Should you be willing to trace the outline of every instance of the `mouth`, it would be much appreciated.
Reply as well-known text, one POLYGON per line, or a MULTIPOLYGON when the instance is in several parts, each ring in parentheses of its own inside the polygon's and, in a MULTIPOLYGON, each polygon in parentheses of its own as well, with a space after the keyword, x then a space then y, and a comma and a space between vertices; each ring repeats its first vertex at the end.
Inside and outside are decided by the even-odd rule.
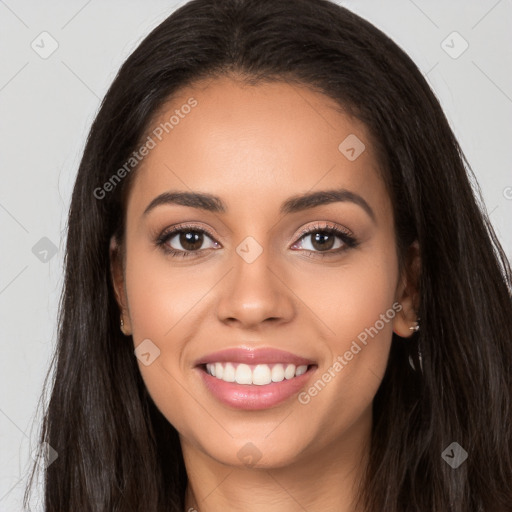
POLYGON ((313 377, 318 367, 316 364, 300 365, 289 363, 262 363, 254 365, 227 361, 207 363, 196 366, 208 394, 225 406, 236 409, 249 411, 271 409, 287 401, 306 387, 313 377))

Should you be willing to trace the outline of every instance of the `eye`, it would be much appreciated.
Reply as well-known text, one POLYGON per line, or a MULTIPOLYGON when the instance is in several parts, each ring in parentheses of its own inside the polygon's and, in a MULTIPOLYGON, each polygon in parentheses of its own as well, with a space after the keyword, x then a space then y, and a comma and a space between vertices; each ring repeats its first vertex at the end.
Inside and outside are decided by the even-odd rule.
POLYGON ((317 224, 300 232, 300 239, 291 247, 295 249, 299 248, 315 254, 322 257, 325 256, 337 255, 345 251, 350 248, 356 247, 358 243, 355 237, 349 232, 329 224, 317 224))
MULTIPOLYGON (((314 255, 312 257, 334 256, 358 245, 356 238, 348 231, 329 224, 317 224, 300 232, 298 241, 292 245, 291 249, 301 249, 314 255)), ((221 246, 207 230, 194 225, 182 225, 164 231, 155 242, 165 253, 172 257, 190 257, 204 250, 220 248, 221 246), (209 239, 211 245, 205 246, 209 239)))
POLYGON ((156 245, 162 248, 165 253, 173 257, 175 256, 188 257, 200 251, 212 248, 217 248, 221 245, 214 240, 212 235, 207 231, 194 225, 184 225, 164 231, 156 240, 156 245), (208 247, 203 247, 208 238, 213 243, 208 247))

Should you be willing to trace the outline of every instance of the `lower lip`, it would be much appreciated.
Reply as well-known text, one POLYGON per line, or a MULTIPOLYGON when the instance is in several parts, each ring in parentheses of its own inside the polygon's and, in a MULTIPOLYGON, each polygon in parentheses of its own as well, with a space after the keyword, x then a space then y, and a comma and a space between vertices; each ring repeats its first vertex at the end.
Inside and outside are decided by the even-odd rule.
POLYGON ((285 379, 280 382, 275 382, 265 385, 249 385, 227 382, 212 376, 200 367, 197 368, 207 388, 218 400, 227 405, 238 409, 249 410, 259 410, 273 407, 283 402, 301 390, 312 376, 318 366, 312 364, 305 373, 297 377, 290 379, 285 379))

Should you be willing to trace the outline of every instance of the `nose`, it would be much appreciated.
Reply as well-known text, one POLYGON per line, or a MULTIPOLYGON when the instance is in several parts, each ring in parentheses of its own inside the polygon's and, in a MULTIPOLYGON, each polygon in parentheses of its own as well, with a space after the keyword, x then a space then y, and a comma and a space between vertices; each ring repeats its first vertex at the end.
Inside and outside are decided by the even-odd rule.
POLYGON ((236 253, 233 258, 233 267, 226 277, 222 287, 220 299, 217 304, 217 317, 224 323, 250 329, 257 329, 263 325, 270 324, 275 325, 288 322, 293 318, 295 311, 293 300, 294 295, 286 281, 287 274, 267 257, 267 252, 263 251, 254 261, 248 262, 236 253))

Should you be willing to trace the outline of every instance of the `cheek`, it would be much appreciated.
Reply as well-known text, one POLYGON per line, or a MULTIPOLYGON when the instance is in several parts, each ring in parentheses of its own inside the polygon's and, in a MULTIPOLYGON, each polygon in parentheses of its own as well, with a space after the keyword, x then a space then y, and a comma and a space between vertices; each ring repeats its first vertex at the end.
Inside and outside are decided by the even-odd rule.
POLYGON ((324 353, 329 355, 322 362, 323 368, 319 368, 318 377, 322 382, 306 391, 301 403, 314 402, 313 407, 327 410, 335 403, 344 403, 346 408, 336 421, 343 423, 355 417, 370 405, 383 377, 387 364, 392 335, 393 319, 401 306, 395 302, 395 293, 398 277, 398 263, 392 244, 383 244, 377 249, 359 252, 349 259, 347 264, 336 269, 323 269, 315 273, 314 282, 298 279, 294 290, 316 314, 311 316, 319 327, 318 338, 322 340, 324 353))
POLYGON ((319 268, 312 274, 305 266, 294 275, 293 290, 315 314, 311 316, 322 327, 322 331, 331 340, 329 343, 332 349, 342 349, 347 340, 355 339, 364 329, 373 325, 393 305, 398 277, 397 261, 394 252, 382 250, 356 252, 348 259, 347 263, 336 268, 319 268), (339 340, 339 348, 336 341, 339 340))
POLYGON ((135 340, 141 340, 145 338, 154 338, 159 340, 172 339, 175 332, 181 329, 180 321, 195 316, 194 308, 201 298, 214 283, 213 275, 208 284, 208 274, 204 272, 200 273, 191 266, 180 266, 168 259, 164 255, 159 253, 160 249, 140 249, 134 246, 127 261, 126 274, 127 292, 133 331, 135 340))
POLYGON ((206 275, 185 267, 173 269, 167 259, 154 252, 150 253, 134 247, 127 261, 126 274, 126 282, 134 346, 135 348, 148 339, 158 348, 159 354, 147 366, 138 360, 139 369, 148 392, 158 408, 171 424, 187 437, 192 434, 190 429, 194 422, 193 416, 199 412, 194 407, 199 391, 186 382, 187 370, 184 365, 189 361, 183 356, 187 354, 187 343, 194 334, 199 322, 200 313, 207 297, 203 297, 207 290, 216 283, 212 276, 210 286, 205 280, 206 275))

